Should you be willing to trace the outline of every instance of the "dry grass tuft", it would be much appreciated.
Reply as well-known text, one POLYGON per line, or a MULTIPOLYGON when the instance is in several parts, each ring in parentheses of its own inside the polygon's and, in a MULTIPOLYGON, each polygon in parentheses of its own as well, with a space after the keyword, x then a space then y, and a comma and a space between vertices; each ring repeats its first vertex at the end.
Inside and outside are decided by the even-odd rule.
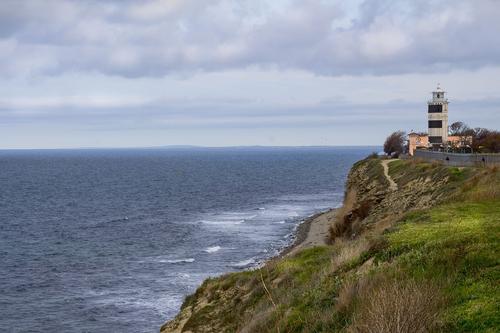
POLYGON ((434 168, 437 167, 444 165, 443 161, 437 160, 433 160, 431 163, 431 164, 434 168))
POLYGON ((484 201, 500 199, 500 189, 497 184, 491 184, 487 185, 484 185, 484 188, 480 190, 473 192, 468 195, 468 199, 472 201, 484 201))
POLYGON ((341 236, 346 232, 347 228, 346 219, 352 211, 353 207, 356 202, 356 191, 351 189, 352 190, 347 191, 343 204, 340 208, 338 208, 336 213, 335 220, 332 224, 329 229, 330 233, 330 240, 332 241, 341 236))
POLYGON ((350 304, 348 298, 357 294, 357 299, 362 300, 355 311, 351 326, 347 330, 348 332, 367 333, 392 332, 407 333, 428 332, 437 329, 439 325, 438 318, 445 304, 445 299, 439 288, 431 282, 418 282, 414 280, 396 280, 385 278, 379 278, 372 281, 365 279, 355 286, 346 287, 344 298, 344 307, 350 304))
POLYGON ((361 221, 368 216, 373 206, 373 201, 367 200, 358 203, 356 199, 356 191, 352 189, 347 192, 347 193, 342 207, 338 208, 335 220, 329 228, 330 236, 330 241, 332 242, 341 237, 346 237, 351 238, 359 234, 362 228, 361 221))
POLYGON ((355 240, 338 239, 335 244, 335 248, 337 249, 336 254, 332 259, 332 269, 335 270, 343 265, 352 261, 360 257, 363 253, 367 251, 371 248, 371 244, 366 237, 362 237, 355 240))
POLYGON ((473 176, 464 183, 461 188, 461 193, 457 194, 462 196, 462 198, 471 201, 480 201, 495 200, 500 199, 500 190, 499 181, 500 177, 498 173, 498 168, 495 166, 491 167, 488 167, 482 172, 473 176))
POLYGON ((357 297, 359 290, 358 291, 359 281, 352 279, 345 281, 339 291, 334 308, 336 312, 345 314, 351 311, 354 304, 354 301, 357 297))
POLYGON ((419 164, 427 162, 423 159, 418 157, 413 157, 408 160, 408 161, 413 164, 416 165, 414 164, 419 164))

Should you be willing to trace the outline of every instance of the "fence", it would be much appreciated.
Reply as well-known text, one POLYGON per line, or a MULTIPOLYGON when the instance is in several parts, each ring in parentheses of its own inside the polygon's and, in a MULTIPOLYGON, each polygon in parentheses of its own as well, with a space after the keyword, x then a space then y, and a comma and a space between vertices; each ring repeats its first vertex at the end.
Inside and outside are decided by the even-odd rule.
POLYGON ((422 159, 428 161, 441 161, 444 165, 459 166, 487 166, 500 165, 500 154, 470 154, 450 153, 434 151, 419 150, 417 149, 414 153, 414 157, 422 159))

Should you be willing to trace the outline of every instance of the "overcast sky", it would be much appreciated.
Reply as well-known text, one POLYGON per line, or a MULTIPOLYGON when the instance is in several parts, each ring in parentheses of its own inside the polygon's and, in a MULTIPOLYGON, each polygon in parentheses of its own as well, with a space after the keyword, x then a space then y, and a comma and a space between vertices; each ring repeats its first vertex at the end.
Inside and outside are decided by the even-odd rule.
POLYGON ((143 0, 0 0, 0 148, 123 147, 175 145, 229 146, 238 145, 378 145, 394 130, 426 130, 426 102, 438 82, 448 93, 450 101, 450 121, 462 120, 474 127, 500 128, 500 0, 400 0, 396 1, 380 0, 143 0))

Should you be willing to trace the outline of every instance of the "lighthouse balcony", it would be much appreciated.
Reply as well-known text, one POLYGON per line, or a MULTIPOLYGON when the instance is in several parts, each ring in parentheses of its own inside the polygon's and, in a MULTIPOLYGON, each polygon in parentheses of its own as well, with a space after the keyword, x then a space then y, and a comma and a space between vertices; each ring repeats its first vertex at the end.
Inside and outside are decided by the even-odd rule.
POLYGON ((428 100, 428 104, 432 104, 443 103, 441 104, 449 103, 448 99, 446 98, 434 98, 430 100, 428 100))

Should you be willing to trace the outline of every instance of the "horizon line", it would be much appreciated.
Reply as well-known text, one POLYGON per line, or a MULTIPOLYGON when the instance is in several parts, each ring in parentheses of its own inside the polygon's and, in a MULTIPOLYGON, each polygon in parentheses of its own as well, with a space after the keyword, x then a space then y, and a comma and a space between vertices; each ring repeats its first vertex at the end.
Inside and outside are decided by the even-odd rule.
POLYGON ((33 150, 115 150, 138 149, 217 149, 240 148, 311 148, 351 148, 374 147, 380 147, 383 145, 247 145, 225 146, 213 146, 191 145, 165 145, 161 146, 152 146, 108 147, 64 147, 42 148, 0 148, 0 151, 9 151, 20 150, 24 151, 33 150))

